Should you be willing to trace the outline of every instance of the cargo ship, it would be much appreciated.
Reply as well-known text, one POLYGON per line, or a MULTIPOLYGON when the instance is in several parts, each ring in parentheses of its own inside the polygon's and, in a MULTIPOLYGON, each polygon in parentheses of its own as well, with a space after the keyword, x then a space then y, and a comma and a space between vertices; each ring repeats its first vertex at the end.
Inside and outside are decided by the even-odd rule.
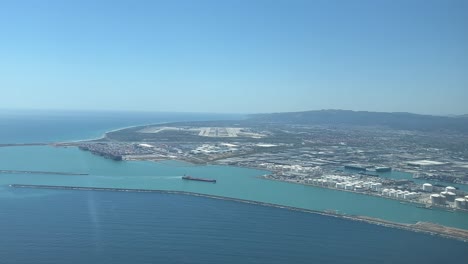
POLYGON ((183 180, 187 180, 198 181, 207 182, 216 183, 216 180, 214 179, 198 178, 190 176, 188 176, 184 175, 182 178, 183 180))

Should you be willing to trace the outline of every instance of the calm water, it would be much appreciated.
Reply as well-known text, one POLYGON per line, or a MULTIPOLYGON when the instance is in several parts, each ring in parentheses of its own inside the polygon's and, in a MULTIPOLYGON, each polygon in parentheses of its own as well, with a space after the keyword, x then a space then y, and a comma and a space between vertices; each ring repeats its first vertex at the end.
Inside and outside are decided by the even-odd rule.
POLYGON ((93 155, 75 148, 59 148, 44 146, 34 147, 6 147, 0 148, 0 168, 14 170, 39 170, 89 173, 89 176, 33 175, 4 174, 0 175, 0 195, 9 194, 7 185, 15 183, 61 185, 105 187, 157 189, 172 190, 182 190, 258 201, 318 210, 334 209, 346 214, 371 216, 404 223, 415 223, 419 221, 428 221, 468 229, 468 214, 461 212, 451 212, 440 210, 431 210, 423 209, 407 204, 402 204, 398 201, 352 193, 314 187, 260 179, 257 177, 266 173, 265 171, 223 166, 194 166, 185 163, 170 161, 157 163, 151 162, 118 162, 93 155), (209 184, 201 182, 189 182, 181 180, 181 176, 186 173, 194 176, 214 178, 219 181, 215 184, 209 184))
POLYGON ((241 115, 229 114, 176 113, 121 112, 105 112, 47 111, 43 110, 37 111, 14 111, 0 110, 0 143, 31 143, 50 142, 78 140, 100 137, 106 132, 110 130, 131 126, 166 122, 187 121, 212 120, 223 120, 238 119, 242 117, 241 115))
POLYGON ((319 263, 462 263, 468 256, 466 243, 432 236, 328 217, 273 208, 212 199, 171 194, 33 190, 15 189, 11 198, 2 198, 0 205, 0 246, 1 264, 19 264, 42 263, 46 264, 79 263, 119 264, 129 263, 319 263))
MULTIPOLYGON (((432 263, 468 259, 467 243, 442 238, 316 215, 226 201, 187 196, 149 193, 126 193, 16 189, 7 186, 14 183, 181 190, 281 204, 319 210, 334 209, 346 214, 365 215, 411 224, 421 220, 468 229, 468 214, 421 209, 395 201, 338 191, 257 179, 266 172, 251 169, 217 166, 198 166, 172 161, 158 163, 146 162, 117 162, 105 159, 74 148, 41 147, 0 147, 0 169, 19 170, 40 170, 90 173, 86 176, 0 174, 0 263, 300 263, 323 262, 330 263, 394 263, 398 260, 402 263, 432 263), (218 179, 218 184, 182 181, 180 177, 184 174, 218 179)), ((5 137, 5 131, 16 131, 22 123, 15 121, 7 125, 1 123, 0 142, 28 142, 70 139, 68 129, 47 133, 47 129, 36 127, 44 135, 28 137, 28 133, 19 133, 17 138, 10 132, 5 137)), ((86 120, 80 115, 82 122, 74 140, 103 133, 99 129, 108 129, 90 117, 86 120)), ((45 121, 61 127, 71 120, 61 116, 61 121, 45 121)))

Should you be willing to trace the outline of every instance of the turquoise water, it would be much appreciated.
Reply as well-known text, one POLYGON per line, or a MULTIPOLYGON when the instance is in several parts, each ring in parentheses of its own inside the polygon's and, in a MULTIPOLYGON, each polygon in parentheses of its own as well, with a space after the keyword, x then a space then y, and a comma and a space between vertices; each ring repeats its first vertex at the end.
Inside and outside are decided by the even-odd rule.
POLYGON ((341 213, 356 215, 364 215, 404 223, 415 223, 419 221, 427 221, 460 228, 468 229, 468 214, 460 212, 451 212, 440 210, 426 210, 407 204, 402 204, 398 201, 346 192, 261 179, 256 177, 268 172, 243 168, 220 166, 195 166, 185 163, 173 161, 167 161, 158 163, 139 161, 118 162, 99 157, 73 147, 67 148, 60 148, 44 146, 37 147, 8 147, 0 148, 0 168, 12 170, 39 170, 90 173, 86 176, 7 174, 0 175, 0 196, 14 196, 16 192, 7 186, 14 183, 106 187, 180 190, 238 198, 317 210, 337 210, 341 213), (197 182, 184 181, 180 178, 183 174, 218 179, 216 184, 197 182))
MULTIPOLYGON (((391 200, 307 186, 262 180, 256 177, 267 172, 243 168, 216 166, 197 166, 177 161, 151 162, 118 162, 102 158, 72 147, 64 148, 42 146, 38 147, 0 147, 0 170, 33 170, 90 173, 85 176, 15 174, 0 174, 0 263, 11 264, 48 263, 110 263, 114 264, 135 263, 351 263, 429 263, 456 262, 468 258, 468 244, 459 241, 325 216, 287 210, 206 198, 170 194, 26 189, 17 189, 7 186, 14 183, 181 190, 280 204, 318 210, 333 209, 345 214, 365 215, 406 223, 413 223, 420 220, 468 229, 468 214, 452 213, 436 210, 425 210, 391 200), (182 181, 180 177, 186 173, 196 176, 214 178, 219 181, 215 184, 182 181)), ((119 117, 114 114, 64 114, 20 116, 0 114, 0 143, 50 142, 98 136, 107 130, 134 124, 197 119, 189 115, 151 117, 137 114, 130 114, 119 117)), ((209 116, 200 119, 217 119, 209 116)))

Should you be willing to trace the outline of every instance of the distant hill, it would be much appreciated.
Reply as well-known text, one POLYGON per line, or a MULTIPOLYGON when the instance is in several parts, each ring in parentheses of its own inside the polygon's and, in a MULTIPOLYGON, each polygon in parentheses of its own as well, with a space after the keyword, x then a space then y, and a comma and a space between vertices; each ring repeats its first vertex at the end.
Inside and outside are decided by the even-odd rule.
POLYGON ((394 129, 407 130, 432 131, 450 131, 468 133, 468 116, 449 117, 443 116, 422 115, 409 113, 399 112, 388 113, 380 112, 354 111, 344 110, 319 110, 315 111, 293 112, 263 114, 254 114, 249 116, 250 121, 274 123, 295 124, 339 125, 370 126, 382 126, 394 129))

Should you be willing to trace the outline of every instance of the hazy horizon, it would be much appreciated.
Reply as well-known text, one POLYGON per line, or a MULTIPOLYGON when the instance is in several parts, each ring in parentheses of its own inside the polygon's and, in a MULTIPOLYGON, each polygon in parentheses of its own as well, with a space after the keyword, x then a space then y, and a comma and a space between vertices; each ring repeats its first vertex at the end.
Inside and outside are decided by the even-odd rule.
POLYGON ((90 1, 66 2, 55 0, 46 2, 37 1, 5 1, 0 12, 0 31, 3 38, 0 42, 1 97, 0 106, 6 109, 55 109, 60 110, 225 113, 249 114, 254 113, 293 112, 326 109, 339 109, 378 112, 404 112, 435 115, 468 115, 468 26, 468 2, 460 0, 444 1, 430 0, 398 1, 268 1, 264 0, 250 1, 183 1, 90 1))
POLYGON ((419 113, 409 112, 395 111, 391 112, 381 111, 356 110, 346 109, 314 109, 294 111, 268 112, 207 112, 185 111, 168 111, 146 110, 135 110, 113 109, 53 109, 47 108, 39 109, 17 108, 0 108, 0 114, 7 112, 10 112, 15 114, 32 113, 38 114, 47 113, 58 113, 62 114, 71 113, 126 113, 159 114, 201 114, 224 115, 236 115, 243 116, 247 115, 264 114, 287 113, 305 112, 322 111, 348 111, 359 112, 382 113, 401 113, 423 115, 453 117, 468 116, 468 114, 435 114, 419 113))

